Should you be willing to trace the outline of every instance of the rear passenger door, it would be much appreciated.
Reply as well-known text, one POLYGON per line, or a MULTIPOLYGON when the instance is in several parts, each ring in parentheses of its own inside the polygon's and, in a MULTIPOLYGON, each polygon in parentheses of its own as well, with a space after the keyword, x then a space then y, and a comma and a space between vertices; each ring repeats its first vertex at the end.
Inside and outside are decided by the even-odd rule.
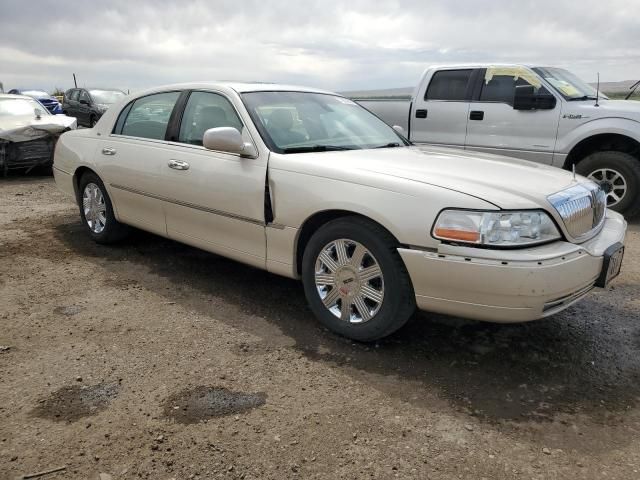
POLYGON ((425 143, 464 148, 470 100, 472 95, 473 83, 477 71, 473 69, 444 69, 435 71, 427 85, 422 85, 418 91, 411 113, 410 125, 411 133, 411 140, 417 143, 425 143))
POLYGON ((172 238, 259 267, 265 268, 266 251, 264 202, 267 161, 266 154, 255 158, 248 158, 235 154, 208 150, 201 145, 205 130, 218 127, 232 127, 240 131, 246 142, 254 143, 244 124, 250 119, 242 120, 231 99, 221 92, 207 91, 192 91, 189 96, 184 111, 171 136, 177 138, 168 146, 169 163, 164 164, 161 178, 163 195, 168 198, 165 206, 168 235, 172 238))
POLYGON ((78 114, 77 107, 78 93, 78 89, 72 89, 65 95, 65 99, 63 101, 65 109, 67 115, 76 118, 78 114))
POLYGON ((101 141, 97 153, 101 176, 107 185, 119 219, 124 222, 166 236, 166 226, 163 202, 167 195, 166 175, 170 153, 167 147, 169 143, 166 139, 169 123, 173 116, 175 107, 182 92, 178 91, 170 91, 141 97, 128 104, 120 113, 112 133, 101 141))

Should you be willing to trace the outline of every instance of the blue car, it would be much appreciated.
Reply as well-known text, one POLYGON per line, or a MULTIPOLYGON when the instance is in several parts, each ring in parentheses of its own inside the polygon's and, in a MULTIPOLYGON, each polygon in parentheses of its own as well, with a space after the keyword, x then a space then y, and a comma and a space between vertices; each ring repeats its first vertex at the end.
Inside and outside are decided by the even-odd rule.
POLYGON ((62 114, 63 112, 61 104, 56 99, 46 92, 42 90, 36 89, 13 89, 8 92, 10 94, 17 94, 30 96, 40 102, 47 110, 53 114, 62 114))

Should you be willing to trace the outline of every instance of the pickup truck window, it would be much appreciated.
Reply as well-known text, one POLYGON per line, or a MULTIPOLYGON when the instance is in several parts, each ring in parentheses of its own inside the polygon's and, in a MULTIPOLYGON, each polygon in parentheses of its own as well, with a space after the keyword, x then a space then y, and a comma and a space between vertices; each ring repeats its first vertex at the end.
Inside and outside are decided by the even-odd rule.
POLYGON ((215 93, 205 92, 193 92, 189 97, 182 119, 178 141, 182 143, 186 143, 194 145, 202 145, 204 133, 210 128, 227 127, 232 127, 242 132, 243 125, 231 103, 223 96, 215 93))
POLYGON ((463 101, 469 100, 467 94, 469 84, 473 70, 470 69, 466 70, 444 70, 435 72, 425 94, 425 100, 463 101))
MULTIPOLYGON (((565 69, 548 67, 537 67, 532 69, 548 82, 567 100, 587 100, 596 98, 596 90, 573 74, 565 69)), ((604 95, 600 92, 600 98, 609 98, 604 95)))
POLYGON ((126 114, 120 133, 117 129, 114 133, 118 133, 129 136, 152 139, 164 140, 171 113, 181 92, 166 92, 138 98, 131 107, 126 107, 120 115, 126 114))
POLYGON ((270 149, 280 153, 298 153, 329 150, 345 150, 403 146, 407 144, 394 130, 368 111, 349 99, 329 94, 303 92, 267 91, 243 93, 242 98, 263 139, 270 149))
POLYGON ((486 69, 481 91, 479 101, 484 102, 500 102, 512 105, 514 98, 516 86, 527 85, 532 85, 537 93, 548 94, 548 90, 543 86, 539 78, 533 73, 527 69, 522 67, 490 67, 486 69))

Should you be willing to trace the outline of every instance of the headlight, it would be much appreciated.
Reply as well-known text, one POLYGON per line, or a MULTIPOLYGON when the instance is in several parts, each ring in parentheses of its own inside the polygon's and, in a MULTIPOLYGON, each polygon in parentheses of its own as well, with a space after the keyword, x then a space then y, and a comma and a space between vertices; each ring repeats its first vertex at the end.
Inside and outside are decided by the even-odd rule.
POLYGON ((559 231, 547 213, 543 211, 492 211, 488 212, 456 210, 442 210, 435 223, 432 232, 434 237, 441 240, 487 246, 508 247, 529 246, 542 243, 561 238, 559 231))

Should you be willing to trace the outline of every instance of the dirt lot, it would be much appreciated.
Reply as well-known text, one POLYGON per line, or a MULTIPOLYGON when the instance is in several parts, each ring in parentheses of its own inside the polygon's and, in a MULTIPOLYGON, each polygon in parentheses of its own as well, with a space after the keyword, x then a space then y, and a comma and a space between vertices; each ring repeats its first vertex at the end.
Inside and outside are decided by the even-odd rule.
POLYGON ((203 478, 254 479, 270 478, 571 479, 640 479, 640 225, 631 225, 623 273, 609 290, 592 293, 585 301, 552 319, 524 325, 498 326, 420 313, 398 334, 375 345, 354 344, 322 330, 307 309, 300 284, 141 232, 118 247, 95 246, 82 231, 75 205, 58 193, 51 178, 0 178, 0 374, 0 478, 13 479, 25 474, 66 466, 66 470, 43 477, 48 479, 203 478))

